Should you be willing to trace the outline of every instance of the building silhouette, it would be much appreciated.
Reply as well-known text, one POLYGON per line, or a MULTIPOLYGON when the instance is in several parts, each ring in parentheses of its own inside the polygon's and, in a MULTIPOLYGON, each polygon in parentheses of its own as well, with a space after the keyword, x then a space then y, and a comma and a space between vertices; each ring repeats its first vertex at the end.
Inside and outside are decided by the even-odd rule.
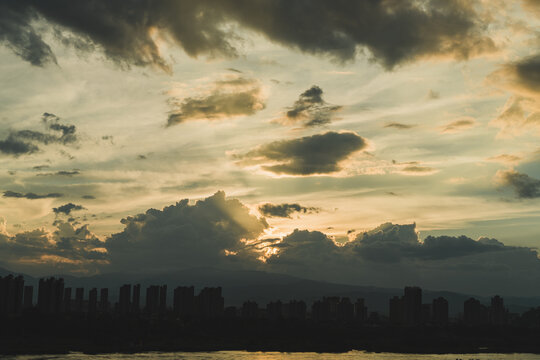
POLYGON ((167 285, 163 285, 160 287, 159 294, 159 313, 161 314, 165 314, 167 310, 167 285))
POLYGON ((402 325, 404 322, 404 310, 403 297, 393 296, 389 301, 389 320, 391 324, 396 325, 402 325))
POLYGON ((283 304, 282 309, 282 314, 281 316, 285 319, 305 320, 306 316, 307 308, 306 303, 303 301, 292 300, 287 303, 283 304))
POLYGON ((83 310, 84 298, 84 288, 76 288, 75 305, 75 312, 82 313, 84 309, 83 310))
POLYGON ((129 284, 125 284, 120 287, 118 306, 118 309, 119 313, 123 315, 127 314, 131 311, 132 307, 131 302, 131 285, 129 284))
POLYGON ((108 300, 108 295, 109 293, 108 288, 101 288, 100 293, 100 295, 99 308, 101 312, 107 312, 108 310, 109 305, 108 300))
POLYGON ((28 286, 24 286, 24 302, 23 307, 24 309, 28 309, 33 307, 33 286, 29 285, 28 286))
POLYGON ((422 292, 421 288, 417 287, 405 287, 404 291, 403 302, 403 314, 404 324, 408 326, 416 326, 421 324, 422 318, 422 292))
POLYGON ((254 301, 247 301, 242 304, 241 314, 242 318, 249 319, 255 319, 259 317, 259 311, 258 304, 254 301))
POLYGON ((97 307, 98 293, 97 288, 93 288, 89 291, 88 304, 88 313, 91 314, 95 314, 97 311, 97 307))
POLYGON ((24 280, 22 276, 15 277, 11 274, 4 277, 0 277, 0 314, 5 315, 15 314, 19 314, 22 310, 23 306, 24 286, 24 280))
POLYGON ((64 303, 63 310, 65 313, 69 313, 71 310, 71 296, 72 288, 70 287, 64 289, 64 294, 63 301, 64 303))
POLYGON ((184 318, 188 318, 193 317, 194 313, 194 300, 195 302, 194 288, 193 286, 187 287, 183 286, 179 286, 174 289, 173 296, 173 311, 175 315, 184 318))
POLYGON ((53 277, 45 279, 43 278, 39 280, 38 297, 38 308, 40 313, 44 314, 48 314, 61 313, 63 305, 64 285, 64 280, 61 278, 57 279, 53 277))
POLYGON ((503 298, 498 295, 491 298, 491 305, 489 311, 490 323, 493 325, 503 325, 507 323, 508 313, 507 309, 504 306, 504 302, 503 298))
POLYGON ((132 310, 134 313, 138 313, 140 310, 140 291, 141 287, 140 284, 137 284, 133 286, 132 303, 132 310))
POLYGON ((160 286, 154 285, 152 285, 147 288, 146 293, 146 304, 145 309, 148 314, 157 314, 159 310, 159 302, 160 290, 160 286))
POLYGON ((354 304, 355 320, 361 323, 364 323, 367 319, 367 308, 365 305, 365 300, 362 298, 358 298, 354 304))
POLYGON ((470 298, 464 302, 464 308, 463 317, 464 323, 470 326, 477 326, 484 325, 488 324, 489 318, 489 313, 487 307, 481 304, 479 300, 472 298, 470 298))
POLYGON ((219 317, 223 315, 224 307, 224 299, 222 296, 222 287, 204 287, 200 292, 196 299, 196 304, 197 312, 198 316, 205 318, 215 318, 219 317))
POLYGON ((440 326, 444 326, 448 325, 449 315, 449 307, 448 302, 444 297, 439 297, 434 299, 432 303, 432 312, 433 316, 432 320, 434 325, 440 326))

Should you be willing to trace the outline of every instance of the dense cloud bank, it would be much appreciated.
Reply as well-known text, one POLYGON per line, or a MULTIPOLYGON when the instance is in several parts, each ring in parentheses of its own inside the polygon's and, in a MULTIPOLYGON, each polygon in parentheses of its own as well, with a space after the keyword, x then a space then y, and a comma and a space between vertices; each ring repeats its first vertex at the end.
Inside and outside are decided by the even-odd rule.
POLYGON ((412 283, 426 287, 482 294, 503 293, 517 295, 540 295, 536 285, 540 279, 540 261, 535 250, 524 247, 508 246, 494 239, 482 238, 475 240, 465 236, 428 236, 421 242, 415 224, 402 225, 387 223, 369 231, 358 233, 346 243, 338 243, 331 237, 319 231, 297 230, 281 238, 270 238, 264 234, 270 227, 265 219, 256 217, 239 200, 227 198, 222 191, 191 205, 187 199, 160 210, 150 209, 144 213, 122 219, 124 230, 101 241, 84 226, 78 227, 58 220, 55 233, 40 229, 11 235, 0 227, 0 265, 19 271, 29 271, 40 274, 58 272, 129 272, 154 273, 200 267, 211 267, 268 271, 327 281, 354 284, 401 287, 412 283))
POLYGON ((475 9, 476 2, 453 0, 444 1, 430 0, 419 2, 379 0, 367 1, 281 0, 133 0, 114 2, 103 0, 80 1, 58 0, 44 1, 34 0, 2 1, 0 3, 0 41, 23 59, 37 66, 56 62, 56 58, 50 46, 44 40, 36 22, 44 20, 54 27, 54 34, 62 43, 81 51, 101 50, 108 58, 124 66, 154 66, 170 72, 170 65, 161 55, 155 39, 157 34, 163 40, 181 47, 189 56, 230 57, 239 55, 238 45, 242 40, 240 32, 232 25, 261 34, 275 43, 310 54, 326 56, 341 61, 351 61, 366 48, 373 59, 388 69, 420 58, 441 56, 463 59, 494 50, 495 44, 486 34, 487 25, 475 9))
POLYGON ((326 125, 332 122, 335 118, 336 113, 342 109, 342 106, 329 104, 322 99, 323 91, 320 87, 315 85, 303 92, 291 107, 287 108, 283 118, 278 119, 278 122, 286 124, 300 124, 305 127, 312 127, 326 125))

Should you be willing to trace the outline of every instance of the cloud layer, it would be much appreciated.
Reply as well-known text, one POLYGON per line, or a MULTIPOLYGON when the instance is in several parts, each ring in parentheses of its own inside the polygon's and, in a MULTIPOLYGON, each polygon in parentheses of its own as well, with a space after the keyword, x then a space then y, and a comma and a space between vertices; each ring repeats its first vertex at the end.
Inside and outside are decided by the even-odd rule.
POLYGON ((330 132, 288 140, 275 141, 261 146, 241 155, 235 155, 241 165, 260 165, 262 169, 276 174, 299 175, 332 174, 342 169, 340 164, 354 153, 367 147, 367 143, 365 139, 353 132, 330 132))
POLYGON ((175 125, 187 121, 201 119, 214 120, 242 116, 251 115, 265 108, 265 102, 262 96, 260 84, 254 79, 233 76, 223 80, 216 81, 210 91, 197 97, 188 97, 181 100, 171 98, 169 101, 173 108, 169 113, 167 122, 167 126, 175 125))
POLYGON ((292 107, 288 108, 283 118, 278 119, 277 121, 286 124, 301 124, 305 127, 311 127, 324 125, 328 124, 334 120, 336 113, 342 109, 342 106, 328 104, 322 99, 323 92, 321 88, 315 85, 302 93, 292 107))
POLYGON ((22 0, 15 2, 2 2, 0 14, 0 40, 24 60, 39 66, 56 61, 55 56, 35 24, 36 20, 43 19, 56 28, 57 37, 66 45, 84 51, 99 49, 110 59, 124 66, 154 66, 170 72, 170 65, 161 54, 157 39, 179 46, 190 56, 227 57, 237 56, 241 35, 232 24, 262 35, 275 43, 310 54, 327 56, 340 61, 353 60, 362 49, 367 49, 374 60, 389 69, 401 64, 427 57, 442 56, 462 59, 495 49, 493 42, 485 33, 486 24, 476 12, 472 3, 455 0, 451 1, 398 2, 382 0, 363 2, 313 0, 308 2, 283 0, 273 1, 265 0, 145 1, 133 0, 117 3, 101 0, 86 2, 22 0))
POLYGON ((320 209, 315 207, 305 207, 300 205, 296 203, 290 204, 285 203, 283 204, 275 204, 267 203, 259 206, 258 208, 262 215, 269 217, 276 217, 291 218, 291 215, 295 213, 305 213, 303 214, 312 213, 316 213, 320 211, 320 209))

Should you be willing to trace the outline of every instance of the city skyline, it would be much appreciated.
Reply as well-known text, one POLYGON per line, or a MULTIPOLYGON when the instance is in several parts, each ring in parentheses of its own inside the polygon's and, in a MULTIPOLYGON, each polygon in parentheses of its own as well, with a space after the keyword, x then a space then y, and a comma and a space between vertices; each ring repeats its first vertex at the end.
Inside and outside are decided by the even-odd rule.
POLYGON ((520 296, 540 296, 540 262, 537 249, 540 238, 540 124, 540 4, 536 1, 385 1, 329 2, 212 0, 202 1, 130 1, 115 5, 105 1, 78 2, 21 0, 16 3, 0 0, 0 161, 0 267, 34 276, 61 274, 81 276, 111 273, 157 274, 201 267, 243 271, 262 271, 336 283, 393 287, 415 284, 425 288, 485 294, 498 292, 520 296))

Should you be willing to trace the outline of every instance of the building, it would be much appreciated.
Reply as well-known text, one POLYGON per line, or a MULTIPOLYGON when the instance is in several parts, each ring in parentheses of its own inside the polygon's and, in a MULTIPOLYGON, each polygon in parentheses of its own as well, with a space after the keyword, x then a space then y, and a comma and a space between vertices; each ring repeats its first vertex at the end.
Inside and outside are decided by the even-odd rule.
POLYGON ((224 299, 222 296, 222 287, 204 287, 196 298, 196 304, 197 312, 200 317, 207 318, 215 318, 223 316, 224 306, 224 299))
POLYGON ((355 320, 361 323, 364 323, 367 319, 367 308, 365 305, 365 300, 362 298, 358 298, 354 304, 355 320))
POLYGON ((24 286, 24 303, 23 305, 24 309, 28 309, 33 307, 33 286, 29 285, 28 286, 24 286))
POLYGON ((43 278, 39 280, 38 297, 38 306, 39 312, 43 314, 47 314, 60 313, 63 307, 64 281, 62 278, 57 279, 53 277, 45 279, 43 278))
POLYGON ((71 310, 71 298, 72 288, 69 287, 64 289, 64 296, 63 301, 64 303, 63 310, 65 313, 69 313, 71 310))
POLYGON ((402 297, 394 296, 389 301, 389 319, 391 324, 394 325, 402 325, 404 322, 404 308, 403 299, 402 297))
POLYGON ((303 301, 291 300, 290 302, 283 304, 282 309, 282 314, 283 318, 287 319, 304 320, 306 317, 307 307, 305 302, 303 301))
POLYGON ((84 296, 84 288, 76 288, 75 307, 75 312, 81 313, 83 312, 84 296))
POLYGON ((486 325, 489 320, 489 313, 487 308, 478 300, 473 298, 470 298, 464 302, 464 306, 463 319, 465 324, 471 326, 475 326, 486 325))
POLYGON ((146 294, 146 304, 145 309, 148 314, 157 314, 159 310, 159 302, 160 290, 160 286, 154 285, 147 287, 146 294))
POLYGON ((491 305, 489 311, 490 323, 493 325, 499 325, 497 326, 503 325, 507 323, 508 313, 507 309, 504 306, 504 302, 503 298, 498 295, 491 298, 491 305))
POLYGON ((439 297, 434 299, 432 303, 432 315, 433 313, 432 321, 434 325, 439 326, 444 326, 448 325, 449 317, 449 307, 448 302, 444 297, 439 297))
POLYGON ((160 287, 159 298, 159 313, 161 314, 165 314, 167 310, 167 285, 163 285, 160 287))
POLYGON ((88 304, 88 313, 91 314, 95 314, 97 311, 97 305, 98 295, 97 288, 93 288, 89 291, 88 304))
POLYGON ((13 277, 13 275, 9 275, 4 277, 0 277, 0 314, 6 315, 19 314, 22 310, 23 306, 24 284, 24 280, 22 276, 13 277))
POLYGON ((403 314, 404 324, 408 326, 416 326, 421 324, 422 318, 422 292, 421 288, 417 287, 405 287, 404 291, 403 302, 403 314))
POLYGON ((129 284, 125 284, 120 287, 119 297, 118 308, 119 313, 122 315, 128 314, 131 310, 131 285, 129 284))
POLYGON ((138 313, 140 310, 140 284, 137 284, 133 286, 132 303, 132 310, 134 313, 138 313))
POLYGON ((258 318, 259 312, 258 304, 254 301, 247 301, 245 302, 244 302, 241 310, 241 314, 242 318, 249 319, 254 319, 258 318))
POLYGON ((194 314, 194 301, 195 297, 194 292, 194 286, 188 287, 175 287, 173 294, 173 310, 175 315, 184 318, 191 318, 194 314))
POLYGON ((108 302, 108 292, 109 294, 108 288, 101 288, 100 293, 100 295, 99 308, 101 312, 107 312, 108 310, 109 305, 108 302))
POLYGON ((336 312, 336 319, 340 321, 345 322, 352 321, 354 318, 354 305, 353 305, 348 297, 343 297, 337 305, 336 312))
POLYGON ((268 319, 273 320, 279 320, 283 318, 283 315, 282 310, 283 306, 282 302, 278 300, 278 301, 268 303, 266 307, 266 315, 268 319))

